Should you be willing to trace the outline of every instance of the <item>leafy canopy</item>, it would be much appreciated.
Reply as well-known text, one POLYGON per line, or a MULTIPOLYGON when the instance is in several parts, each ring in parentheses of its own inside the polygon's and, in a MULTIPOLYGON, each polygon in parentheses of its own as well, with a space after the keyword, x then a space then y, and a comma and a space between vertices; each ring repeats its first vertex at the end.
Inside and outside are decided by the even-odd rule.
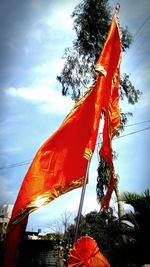
MULTIPOLYGON (((62 94, 66 96, 68 94, 73 98, 71 99, 77 100, 86 88, 94 82, 96 77, 95 66, 97 60, 101 52, 108 33, 112 17, 112 10, 109 4, 109 0, 85 0, 76 6, 72 14, 72 18, 74 19, 74 29, 76 33, 76 38, 73 42, 72 47, 66 48, 63 57, 65 61, 64 66, 61 73, 57 78, 62 86, 62 94)), ((135 89, 130 80, 128 74, 123 74, 120 84, 120 96, 122 100, 126 96, 129 103, 134 104, 138 101, 140 95, 140 91, 135 89)), ((130 46, 133 40, 132 36, 127 27, 121 29, 122 49, 124 53, 130 46)))

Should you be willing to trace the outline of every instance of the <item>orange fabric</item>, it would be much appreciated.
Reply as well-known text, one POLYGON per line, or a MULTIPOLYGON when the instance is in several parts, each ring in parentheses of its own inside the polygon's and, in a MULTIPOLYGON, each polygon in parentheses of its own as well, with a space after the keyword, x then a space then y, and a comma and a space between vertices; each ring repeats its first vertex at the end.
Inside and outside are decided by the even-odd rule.
POLYGON ((101 63, 108 72, 106 78, 100 73, 96 82, 77 103, 73 109, 66 118, 60 127, 41 147, 35 156, 23 182, 13 209, 10 225, 17 219, 17 223, 19 219, 19 216, 28 213, 33 209, 38 208, 34 205, 34 201, 40 196, 45 196, 45 203, 49 202, 63 193, 64 193, 82 185, 87 163, 87 161, 84 156, 85 149, 89 148, 93 153, 95 146, 101 113, 101 109, 108 106, 111 90, 109 82, 111 83, 120 57, 120 39, 115 16, 114 16, 108 37, 105 44, 98 63, 101 63))
POLYGON ((110 267, 110 266, 107 260, 100 251, 95 240, 88 236, 84 237, 81 237, 75 244, 73 248, 73 249, 70 250, 69 256, 67 261, 68 263, 68 267, 78 267, 76 266, 85 267, 110 267))
MULTIPOLYGON (((116 19, 114 16, 109 34, 100 57, 98 61, 98 65, 102 65, 106 72, 106 73, 100 71, 96 82, 77 103, 74 108, 69 114, 58 130, 41 146, 34 158, 25 177, 16 200, 10 221, 8 227, 8 231, 7 240, 9 241, 9 235, 13 236, 13 231, 23 218, 27 218, 29 213, 53 200, 57 197, 71 190, 79 187, 83 185, 87 164, 87 160, 89 160, 94 152, 102 108, 108 109, 108 104, 110 101, 112 78, 113 79, 118 63, 121 49, 120 46, 120 39, 116 19)), ((10 259, 8 264, 4 267, 14 267, 10 259)), ((8 248, 10 243, 6 242, 8 248)), ((5 257, 9 257, 8 253, 5 257)))
POLYGON ((112 154, 112 138, 117 134, 120 124, 119 98, 119 93, 120 71, 121 44, 119 29, 117 20, 115 15, 113 19, 109 33, 103 50, 98 61, 98 66, 102 65, 105 71, 106 71, 105 76, 106 76, 105 85, 103 89, 104 94, 102 102, 102 108, 105 114, 105 118, 103 132, 103 138, 102 145, 100 151, 100 155, 103 160, 107 162, 110 169, 112 173, 106 194, 103 198, 101 202, 101 210, 107 210, 109 206, 110 198, 116 183, 116 177, 114 171, 113 161, 112 154), (109 62, 108 53, 112 54, 110 58, 111 62, 109 62))
POLYGON ((119 100, 119 90, 118 92, 120 77, 120 68, 118 68, 114 79, 114 83, 112 87, 112 91, 111 100, 109 104, 108 109, 105 113, 105 119, 103 133, 103 140, 102 145, 100 151, 100 155, 103 160, 107 162, 112 173, 109 184, 108 185, 106 194, 104 196, 101 201, 101 210, 106 210, 109 208, 109 204, 111 197, 113 191, 115 187, 117 181, 114 168, 112 154, 112 139, 118 132, 118 130, 120 126, 120 121, 119 100))
POLYGON ((114 85, 112 89, 112 99, 111 112, 110 110, 111 114, 111 138, 113 138, 117 133, 118 135, 118 131, 120 126, 120 117, 119 100, 119 92, 120 76, 120 65, 117 69, 116 74, 114 80, 114 85))
POLYGON ((5 267, 15 267, 13 259, 18 245, 20 233, 20 223, 23 219, 27 218, 28 214, 36 209, 40 206, 44 205, 53 200, 57 197, 71 190, 79 187, 83 185, 87 164, 87 160, 89 156, 87 152, 88 149, 93 153, 95 147, 101 112, 101 87, 104 77, 100 73, 96 84, 91 87, 79 101, 74 108, 69 114, 60 127, 40 148, 34 158, 24 179, 14 206, 11 218, 8 227, 8 231, 6 243, 5 258, 5 267), (10 247, 15 243, 11 255, 9 252, 10 247), (38 204, 42 201, 40 205, 38 204))
POLYGON ((113 18, 109 33, 103 48, 102 53, 101 53, 96 66, 96 69, 101 72, 105 74, 105 81, 104 85, 102 89, 102 105, 103 109, 107 111, 111 99, 111 95, 112 83, 117 68, 119 63, 121 51, 121 45, 119 29, 117 20, 116 15, 113 18), (101 70, 100 65, 105 71, 105 73, 101 70))
POLYGON ((107 189, 106 193, 103 197, 101 201, 101 209, 102 211, 106 211, 108 210, 111 197, 111 196, 116 185, 117 179, 115 175, 114 171, 113 169, 107 189))
POLYGON ((101 111, 101 107, 100 103, 101 99, 100 94, 100 86, 98 86, 104 78, 101 74, 97 83, 84 96, 70 113, 57 131, 41 146, 32 162, 30 167, 24 179, 13 210, 10 225, 17 220, 17 222, 24 216, 33 210, 37 208, 34 201, 43 197, 45 200, 43 204, 46 204, 60 195, 78 187, 82 186, 87 165, 87 160, 84 156, 85 149, 90 148, 92 152, 94 151, 97 135, 101 111))
MULTIPOLYGON (((98 60, 97 64, 97 68, 98 70, 100 66, 102 66, 106 73, 105 74, 105 82, 102 91, 102 109, 104 110, 105 116, 105 120, 103 132, 103 142, 102 147, 100 153, 101 157, 105 160, 112 166, 112 153, 111 142, 112 136, 114 134, 114 130, 116 127, 116 123, 120 122, 119 121, 119 116, 118 95, 118 91, 120 72, 118 66, 119 64, 121 52, 121 45, 119 29, 117 20, 116 15, 113 18, 109 33, 107 38, 102 52, 98 60), (118 68, 118 71, 116 71, 117 69, 118 68), (115 81, 112 80, 115 79, 115 81)), ((118 128, 118 123, 117 126, 118 128)))
POLYGON ((106 161, 111 169, 113 168, 112 156, 112 152, 111 135, 111 127, 110 116, 109 111, 105 113, 105 118, 103 132, 103 138, 102 145, 100 150, 100 154, 101 158, 103 158, 104 161, 106 161))
POLYGON ((17 253, 20 241, 21 241, 22 235, 24 232, 26 227, 27 221, 28 216, 25 218, 18 224, 12 229, 14 230, 8 233, 7 238, 5 244, 5 251, 4 266, 15 267, 16 267, 17 262, 18 258, 18 253, 17 253))
POLYGON ((113 169, 112 149, 112 139, 118 132, 118 130, 120 126, 120 119, 119 100, 119 89, 118 91, 120 79, 120 68, 118 68, 115 75, 114 79, 114 83, 111 88, 111 92, 109 104, 106 110, 106 106, 104 107, 105 109, 105 119, 103 133, 103 140, 100 152, 100 156, 107 162, 111 169, 113 169))

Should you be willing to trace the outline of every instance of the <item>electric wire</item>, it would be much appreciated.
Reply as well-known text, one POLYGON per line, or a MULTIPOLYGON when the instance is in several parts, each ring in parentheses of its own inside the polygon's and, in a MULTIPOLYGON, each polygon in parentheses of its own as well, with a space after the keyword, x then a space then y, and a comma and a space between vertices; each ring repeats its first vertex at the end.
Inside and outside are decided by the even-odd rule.
MULTIPOLYGON (((122 135, 118 135, 118 136, 112 139, 112 141, 117 140, 117 139, 132 135, 137 133, 145 131, 150 129, 150 127, 148 127, 135 131, 131 132, 127 134, 122 135)), ((96 145, 100 145, 102 142, 101 141, 96 144, 96 145)), ((100 134, 102 134, 101 132, 100 134)))
MULTIPOLYGON (((0 170, 12 168, 18 167, 26 165, 29 165, 31 162, 31 160, 26 160, 21 162, 20 162, 4 166, 0 167, 0 170)), ((111 141, 115 140, 118 140, 119 138, 123 138, 137 133, 145 131, 150 129, 150 127, 148 127, 135 131, 131 132, 127 134, 121 135, 117 137, 116 137, 111 141)), ((100 145, 101 142, 99 142, 95 145, 100 145)), ((144 123, 144 121, 142 122, 141 122, 135 124, 144 123)), ((146 120, 145 122, 147 122, 146 120)))
MULTIPOLYGON (((133 33, 133 41, 134 41, 130 49, 130 52, 133 48, 133 44, 135 47, 135 45, 139 45, 139 41, 138 43, 137 40, 141 35, 138 35, 140 31, 143 31, 143 27, 146 28, 144 26, 148 27, 146 26, 148 25, 146 25, 149 19, 150 19, 150 15, 149 15, 140 26, 135 33, 134 35, 133 33)), ((122 58, 126 59, 129 58, 129 54, 123 53, 122 58)), ((142 40, 144 39, 140 38, 140 43, 144 41, 142 40)), ((136 68, 137 70, 137 66, 135 69, 134 67, 134 72, 136 68)), ((142 47, 141 45, 140 47, 142 47)), ((149 36, 149 33, 148 34, 149 36)))
MULTIPOLYGON (((26 160, 24 161, 12 164, 5 166, 0 167, 0 170, 5 169, 13 168, 22 166, 29 165, 31 162, 31 160, 26 160)), ((133 36, 134 40, 136 39, 137 41, 137 37, 139 33, 143 28, 146 23, 147 23, 150 18, 150 14, 144 21, 141 26, 140 26, 136 32, 133 36)), ((150 129, 150 127, 149 127, 139 130, 126 134, 119 136, 113 139, 114 140, 125 137, 131 135, 144 131, 150 129)), ((130 125, 126 125, 125 127, 129 127, 144 123, 149 122, 150 120, 145 120, 147 121, 144 121, 136 123, 130 125)), ((101 144, 98 141, 97 145, 101 144)), ((99 135, 102 134, 101 132, 99 135)))
POLYGON ((136 39, 137 41, 137 37, 139 33, 142 29, 144 26, 148 21, 150 18, 150 14, 144 21, 141 26, 140 26, 136 32, 133 36, 134 40, 136 39))
POLYGON ((141 132, 145 131, 146 130, 150 129, 150 127, 146 127, 146 128, 139 130, 131 132, 127 134, 122 135, 114 138, 113 140, 114 140, 125 137, 131 135, 141 132))
POLYGON ((141 124, 145 123, 150 122, 150 120, 144 120, 146 121, 142 121, 135 123, 127 125, 125 125, 125 129, 127 127, 129 127, 141 124))
POLYGON ((31 162, 31 160, 26 160, 24 161, 12 164, 8 164, 10 165, 0 167, 0 171, 2 169, 6 169, 18 167, 30 164, 31 162))

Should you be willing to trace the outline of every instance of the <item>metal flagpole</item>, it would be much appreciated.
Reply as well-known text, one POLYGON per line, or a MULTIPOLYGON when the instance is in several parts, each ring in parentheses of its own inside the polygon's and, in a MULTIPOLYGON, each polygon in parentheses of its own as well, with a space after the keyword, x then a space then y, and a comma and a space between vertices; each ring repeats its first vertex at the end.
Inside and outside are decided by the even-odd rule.
MULTIPOLYGON (((82 210, 84 198, 86 187, 86 185, 88 177, 89 172, 90 160, 88 160, 87 166, 86 173, 83 186, 82 189, 80 201, 79 206, 77 218, 75 233, 75 236, 74 243, 76 243, 78 234, 78 230, 81 217, 82 210)), ((118 2, 116 5, 115 12, 117 16, 118 14, 120 9, 120 5, 118 2)))
POLYGON ((80 201, 79 206, 77 218, 75 233, 75 236, 74 243, 76 243, 78 234, 78 230, 81 217, 82 210, 83 206, 84 197, 85 195, 86 185, 89 173, 90 161, 90 159, 87 164, 87 167, 85 176, 84 183, 82 189, 80 201))

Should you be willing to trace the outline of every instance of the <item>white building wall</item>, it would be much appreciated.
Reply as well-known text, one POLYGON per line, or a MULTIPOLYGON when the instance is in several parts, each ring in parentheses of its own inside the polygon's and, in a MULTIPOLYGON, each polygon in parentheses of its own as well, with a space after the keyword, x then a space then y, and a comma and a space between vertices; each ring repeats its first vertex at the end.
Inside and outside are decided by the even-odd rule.
POLYGON ((13 205, 9 204, 3 204, 5 205, 1 205, 0 208, 0 240, 4 240, 5 236, 8 223, 11 216, 12 211, 13 207, 13 205))

